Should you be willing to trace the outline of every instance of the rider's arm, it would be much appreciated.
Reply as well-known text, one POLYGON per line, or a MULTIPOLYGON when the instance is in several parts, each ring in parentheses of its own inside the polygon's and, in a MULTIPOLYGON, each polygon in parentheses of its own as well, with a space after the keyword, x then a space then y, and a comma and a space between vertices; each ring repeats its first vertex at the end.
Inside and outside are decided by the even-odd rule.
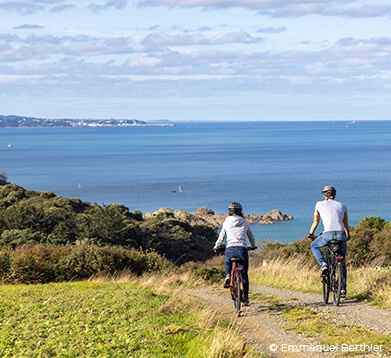
POLYGON ((224 224, 221 230, 218 238, 215 244, 213 249, 216 250, 218 250, 222 244, 223 241, 226 235, 226 231, 224 227, 224 224))
POLYGON ((343 219, 343 222, 346 234, 348 241, 350 238, 350 228, 348 222, 348 215, 346 212, 343 219))
POLYGON ((320 213, 317 211, 315 211, 314 214, 314 220, 309 232, 309 235, 313 235, 320 221, 320 213))
POLYGON ((256 247, 254 234, 252 232, 250 227, 249 226, 247 233, 247 235, 248 237, 252 248, 255 248, 256 247))

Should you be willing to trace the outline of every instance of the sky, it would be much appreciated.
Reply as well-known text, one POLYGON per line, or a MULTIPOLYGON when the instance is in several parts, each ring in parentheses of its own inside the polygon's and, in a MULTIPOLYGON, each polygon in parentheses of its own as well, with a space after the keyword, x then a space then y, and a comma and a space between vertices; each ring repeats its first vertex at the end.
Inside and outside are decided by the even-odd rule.
POLYGON ((168 119, 174 121, 212 120, 223 121, 333 120, 391 120, 391 0, 352 1, 314 0, 73 0, 0 0, 0 114, 55 118, 135 119, 146 120, 168 119))

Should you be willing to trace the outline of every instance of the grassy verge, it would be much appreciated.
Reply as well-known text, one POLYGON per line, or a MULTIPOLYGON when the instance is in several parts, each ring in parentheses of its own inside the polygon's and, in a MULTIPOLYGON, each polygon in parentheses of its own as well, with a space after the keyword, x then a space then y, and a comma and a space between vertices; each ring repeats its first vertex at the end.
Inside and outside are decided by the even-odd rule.
POLYGON ((294 305, 291 300, 280 300, 273 296, 267 296, 260 293, 252 293, 250 299, 254 302, 267 306, 271 314, 279 315, 284 321, 284 329, 293 331, 298 334, 308 337, 314 338, 320 343, 322 351, 327 351, 329 347, 338 347, 338 351, 344 356, 352 356, 365 354, 371 352, 374 346, 378 347, 383 356, 390 356, 391 352, 391 336, 368 330, 364 328, 351 325, 342 324, 330 315, 314 307, 305 307, 294 305))
MULTIPOLYGON (((320 293, 322 288, 319 276, 319 271, 318 267, 311 266, 304 259, 298 258, 285 260, 281 259, 268 260, 265 265, 257 263, 256 259, 251 262, 250 273, 251 284, 258 285, 265 285, 305 292, 314 293, 320 293)), ((347 282, 348 290, 348 297, 355 298, 366 301, 382 308, 391 308, 391 268, 364 267, 358 269, 348 268, 348 278, 347 282)))
POLYGON ((126 277, 109 282, 103 279, 88 282, 66 283, 38 285, 0 286, 0 356, 5 357, 194 357, 260 357, 235 330, 233 326, 228 324, 210 311, 184 295, 182 283, 190 278, 174 275, 147 277, 139 281, 133 281, 126 277))

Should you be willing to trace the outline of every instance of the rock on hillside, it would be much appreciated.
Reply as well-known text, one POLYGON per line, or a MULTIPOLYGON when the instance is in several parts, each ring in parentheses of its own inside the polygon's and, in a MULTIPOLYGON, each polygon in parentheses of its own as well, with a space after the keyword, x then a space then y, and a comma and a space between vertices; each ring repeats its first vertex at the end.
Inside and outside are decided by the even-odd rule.
MULTIPOLYGON (((215 214, 214 211, 205 207, 201 207, 191 214, 187 212, 182 210, 178 210, 174 211, 168 208, 163 207, 153 213, 145 213, 144 218, 146 221, 154 217, 161 212, 169 212, 179 219, 187 221, 190 225, 205 225, 217 227, 222 226, 223 222, 228 216, 228 214, 215 214)), ((289 215, 283 214, 278 210, 273 210, 268 213, 264 215, 256 214, 245 215, 245 219, 252 225, 259 223, 260 224, 273 224, 274 221, 282 221, 293 220, 293 217, 289 215)))

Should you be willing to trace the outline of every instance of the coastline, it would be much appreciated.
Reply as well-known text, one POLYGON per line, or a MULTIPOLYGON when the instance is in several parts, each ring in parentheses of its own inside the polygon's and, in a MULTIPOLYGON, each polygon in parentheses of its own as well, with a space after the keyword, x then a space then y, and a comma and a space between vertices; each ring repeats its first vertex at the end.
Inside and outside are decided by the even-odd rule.
POLYGON ((51 119, 43 118, 27 117, 16 115, 7 115, 9 116, 0 115, 0 128, 59 128, 82 127, 125 127, 148 126, 158 127, 169 126, 174 126, 174 124, 166 120, 155 120, 150 123, 136 119, 80 119, 51 119))

